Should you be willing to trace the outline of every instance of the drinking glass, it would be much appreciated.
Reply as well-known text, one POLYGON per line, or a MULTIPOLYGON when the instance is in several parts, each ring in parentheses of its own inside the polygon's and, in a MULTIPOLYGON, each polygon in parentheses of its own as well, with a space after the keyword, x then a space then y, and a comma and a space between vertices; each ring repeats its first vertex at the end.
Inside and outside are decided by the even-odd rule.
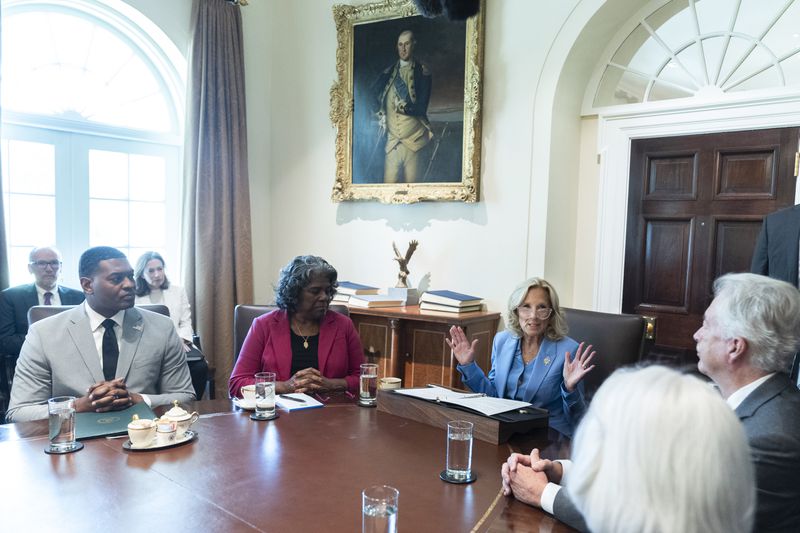
POLYGON ((64 453, 79 449, 78 443, 75 438, 75 410, 74 403, 76 399, 74 396, 61 396, 48 399, 49 427, 49 441, 50 439, 49 451, 53 453, 64 453))
POLYGON ((449 481, 462 482, 468 482, 471 478, 471 467, 473 436, 473 423, 461 420, 457 420, 448 422, 447 442, 446 475, 449 481))
POLYGON ((364 406, 371 407, 376 405, 377 401, 378 369, 378 364, 362 364, 360 367, 361 372, 360 376, 359 405, 364 406))
POLYGON ((261 372, 255 374, 255 401, 256 407, 255 412, 255 416, 259 418, 272 418, 275 414, 275 386, 276 374, 272 372, 261 372))
POLYGON ((366 488, 362 492, 362 533, 396 533, 397 529, 399 491, 393 487, 382 485, 377 485, 366 488))

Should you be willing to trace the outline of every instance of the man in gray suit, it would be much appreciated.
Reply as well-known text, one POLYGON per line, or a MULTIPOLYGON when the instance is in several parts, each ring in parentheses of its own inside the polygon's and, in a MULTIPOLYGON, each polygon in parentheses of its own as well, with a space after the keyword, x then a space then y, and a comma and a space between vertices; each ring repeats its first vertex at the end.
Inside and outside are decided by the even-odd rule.
POLYGON ((88 250, 81 256, 79 268, 80 280, 86 299, 84 304, 33 324, 22 347, 12 388, 7 420, 13 422, 41 419, 48 417, 46 401, 51 397, 67 395, 76 397, 75 407, 77 412, 101 412, 121 409, 143 401, 152 406, 165 405, 174 400, 187 401, 195 398, 182 344, 169 317, 134 308, 134 291, 133 270, 124 254, 111 247, 96 247, 88 250))
MULTIPOLYGON (((728 274, 716 280, 714 287, 715 297, 705 314, 702 327, 694 334, 699 360, 698 369, 714 381, 723 396, 742 422, 751 448, 751 456, 756 469, 757 499, 756 532, 796 532, 800 522, 800 433, 800 393, 785 373, 800 341, 800 292, 789 283, 753 274, 728 274)), ((586 526, 567 492, 558 485, 568 472, 569 462, 540 460, 537 449, 528 456, 513 454, 502 468, 504 492, 530 504, 540 506, 574 528, 585 531, 586 526)))

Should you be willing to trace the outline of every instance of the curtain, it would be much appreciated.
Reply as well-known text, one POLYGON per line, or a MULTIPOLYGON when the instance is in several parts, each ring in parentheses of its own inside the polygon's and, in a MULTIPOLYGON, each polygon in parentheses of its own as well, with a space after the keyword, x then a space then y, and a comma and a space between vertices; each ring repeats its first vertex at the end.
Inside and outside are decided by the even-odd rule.
POLYGON ((253 295, 251 232, 248 174, 242 24, 240 8, 224 0, 194 0, 192 19, 193 33, 190 46, 184 171, 185 175, 183 206, 183 270, 186 289, 192 304, 203 351, 215 372, 216 390, 223 397, 227 395, 227 382, 233 366, 233 309, 238 303, 252 303, 253 295))
MULTIPOLYGON (((2 185, 2 180, 0 180, 0 290, 7 288, 9 285, 8 258, 7 253, 7 244, 5 232, 5 226, 4 207, 2 185)), ((2 32, 2 7, 0 7, 0 37, 2 32)), ((0 45, 0 63, 2 60, 2 46, 0 45)), ((0 168, 2 168, 2 154, 0 154, 0 168)), ((2 84, 0 82, 0 89, 2 84)), ((1 44, 2 40, 0 39, 1 44)))

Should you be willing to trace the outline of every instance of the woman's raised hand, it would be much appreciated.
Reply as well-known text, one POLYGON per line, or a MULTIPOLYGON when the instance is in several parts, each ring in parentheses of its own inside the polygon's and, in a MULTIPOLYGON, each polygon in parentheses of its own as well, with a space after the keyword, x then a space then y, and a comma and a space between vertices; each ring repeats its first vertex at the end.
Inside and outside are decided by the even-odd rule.
POLYGON ((579 346, 573 359, 570 352, 566 352, 564 361, 563 376, 565 389, 569 392, 574 391, 578 384, 595 366, 591 362, 596 354, 592 349, 592 344, 585 347, 583 341, 579 346))
POLYGON ((445 339, 453 354, 461 365, 466 365, 474 362, 475 347, 478 341, 477 339, 473 340, 472 343, 469 342, 462 328, 453 325, 450 329, 450 339, 445 339))

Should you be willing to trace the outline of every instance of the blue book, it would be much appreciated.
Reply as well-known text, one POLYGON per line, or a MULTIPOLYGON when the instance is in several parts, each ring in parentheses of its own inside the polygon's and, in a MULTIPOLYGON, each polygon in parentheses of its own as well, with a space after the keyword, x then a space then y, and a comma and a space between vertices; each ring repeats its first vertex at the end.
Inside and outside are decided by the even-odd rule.
POLYGON ((360 284, 347 281, 339 281, 338 284, 337 292, 341 294, 353 295, 372 294, 377 294, 379 289, 378 288, 360 284))
POLYGON ((459 307, 474 306, 480 304, 483 299, 479 297, 468 295, 447 290, 435 290, 424 292, 420 298, 420 302, 426 302, 446 305, 454 307, 459 307))

